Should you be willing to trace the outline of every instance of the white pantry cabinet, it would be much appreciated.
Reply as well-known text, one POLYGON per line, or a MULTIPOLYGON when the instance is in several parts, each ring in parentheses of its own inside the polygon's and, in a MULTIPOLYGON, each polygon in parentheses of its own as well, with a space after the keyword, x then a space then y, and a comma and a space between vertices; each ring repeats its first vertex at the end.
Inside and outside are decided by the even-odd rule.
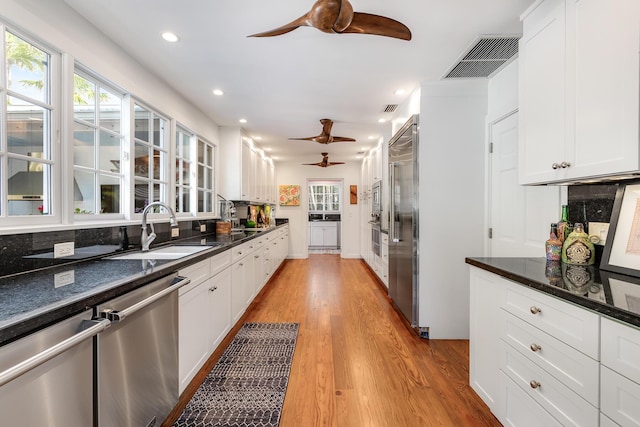
POLYGON ((545 0, 537 2, 523 16, 523 31, 519 51, 520 85, 520 101, 519 180, 521 184, 534 184, 577 180, 594 177, 632 173, 640 170, 639 130, 640 116, 640 3, 636 0, 545 0))

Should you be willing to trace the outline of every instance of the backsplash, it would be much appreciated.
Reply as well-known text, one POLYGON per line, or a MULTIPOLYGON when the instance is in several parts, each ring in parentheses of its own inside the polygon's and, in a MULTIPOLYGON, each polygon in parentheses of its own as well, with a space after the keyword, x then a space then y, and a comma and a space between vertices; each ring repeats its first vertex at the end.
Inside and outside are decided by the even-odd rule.
MULTIPOLYGON (((141 224, 132 225, 98 228, 5 235, 0 236, 0 277, 77 261, 105 253, 140 247, 141 224), (54 243, 74 242, 75 249, 91 247, 96 249, 89 252, 86 257, 79 255, 71 258, 60 258, 54 259, 52 255, 54 243), (125 231, 128 239, 124 239, 125 231), (129 246, 125 248, 127 240, 129 246)), ((157 235, 152 246, 171 240, 180 240, 215 233, 215 220, 179 221, 180 234, 178 238, 171 239, 169 223, 154 223, 155 231, 157 235), (207 227, 207 232, 200 232, 200 227, 204 223, 207 227)))
POLYGON ((581 222, 586 225, 590 222, 600 222, 609 223, 612 213, 613 206, 618 185, 616 182, 609 184, 588 184, 568 186, 568 199, 569 221, 573 223, 577 222, 581 222))

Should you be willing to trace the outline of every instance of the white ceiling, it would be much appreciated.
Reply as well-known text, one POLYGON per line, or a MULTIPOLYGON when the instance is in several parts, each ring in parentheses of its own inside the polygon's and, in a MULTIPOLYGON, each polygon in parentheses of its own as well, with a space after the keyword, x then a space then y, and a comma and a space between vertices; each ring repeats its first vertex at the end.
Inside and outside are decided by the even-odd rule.
POLYGON ((327 34, 310 27, 302 27, 278 37, 250 38, 246 36, 281 26, 306 13, 311 8, 312 0, 64 0, 74 9, 197 106, 220 126, 240 126, 238 119, 246 118, 248 122, 242 126, 253 137, 262 137, 258 145, 273 149, 268 154, 280 161, 312 162, 321 160, 320 152, 329 151, 331 161, 355 161, 357 152, 375 145, 370 136, 383 136, 389 134, 389 124, 377 123, 380 118, 390 119, 390 114, 381 112, 386 104, 400 104, 423 82, 440 80, 479 35, 499 34, 510 35, 522 33, 519 16, 535 0, 350 0, 354 10, 390 17, 403 23, 411 29, 413 38, 409 41, 362 34, 327 34), (322 128, 320 118, 334 119, 333 135, 357 138, 357 142, 323 145, 309 141, 289 141, 288 137, 318 136, 322 128), (170 44, 161 39, 160 34, 168 29, 179 35, 180 43, 170 44), (211 94, 214 88, 221 88, 225 94, 221 98, 211 94), (405 89, 405 95, 394 95, 395 89, 405 89))

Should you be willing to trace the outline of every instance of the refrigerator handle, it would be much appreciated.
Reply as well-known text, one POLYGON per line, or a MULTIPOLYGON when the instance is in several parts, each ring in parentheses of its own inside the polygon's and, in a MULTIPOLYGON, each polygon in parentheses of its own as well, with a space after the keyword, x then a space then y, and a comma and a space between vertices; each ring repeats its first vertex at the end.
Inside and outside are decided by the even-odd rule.
POLYGON ((50 360, 89 338, 103 331, 112 323, 106 319, 90 320, 91 326, 76 334, 46 349, 0 373, 0 386, 9 382, 50 360))
POLYGON ((390 210, 389 231, 392 242, 396 243, 400 241, 397 235, 396 223, 395 194, 395 184, 396 186, 395 177, 395 163, 389 163, 390 192, 390 210))

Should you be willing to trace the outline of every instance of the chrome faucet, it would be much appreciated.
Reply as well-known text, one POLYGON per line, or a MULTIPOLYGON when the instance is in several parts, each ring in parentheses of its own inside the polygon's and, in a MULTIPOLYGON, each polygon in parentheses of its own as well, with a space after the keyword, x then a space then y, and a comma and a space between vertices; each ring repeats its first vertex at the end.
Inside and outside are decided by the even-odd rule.
POLYGON ((163 202, 153 202, 147 205, 144 210, 142 214, 142 222, 141 245, 142 251, 148 251, 151 243, 155 240, 156 236, 153 223, 149 223, 151 230, 151 234, 147 234, 147 215, 151 207, 156 206, 160 206, 165 208, 169 212, 170 216, 170 223, 171 227, 175 227, 179 225, 178 224, 175 213, 171 207, 167 204, 163 202))

